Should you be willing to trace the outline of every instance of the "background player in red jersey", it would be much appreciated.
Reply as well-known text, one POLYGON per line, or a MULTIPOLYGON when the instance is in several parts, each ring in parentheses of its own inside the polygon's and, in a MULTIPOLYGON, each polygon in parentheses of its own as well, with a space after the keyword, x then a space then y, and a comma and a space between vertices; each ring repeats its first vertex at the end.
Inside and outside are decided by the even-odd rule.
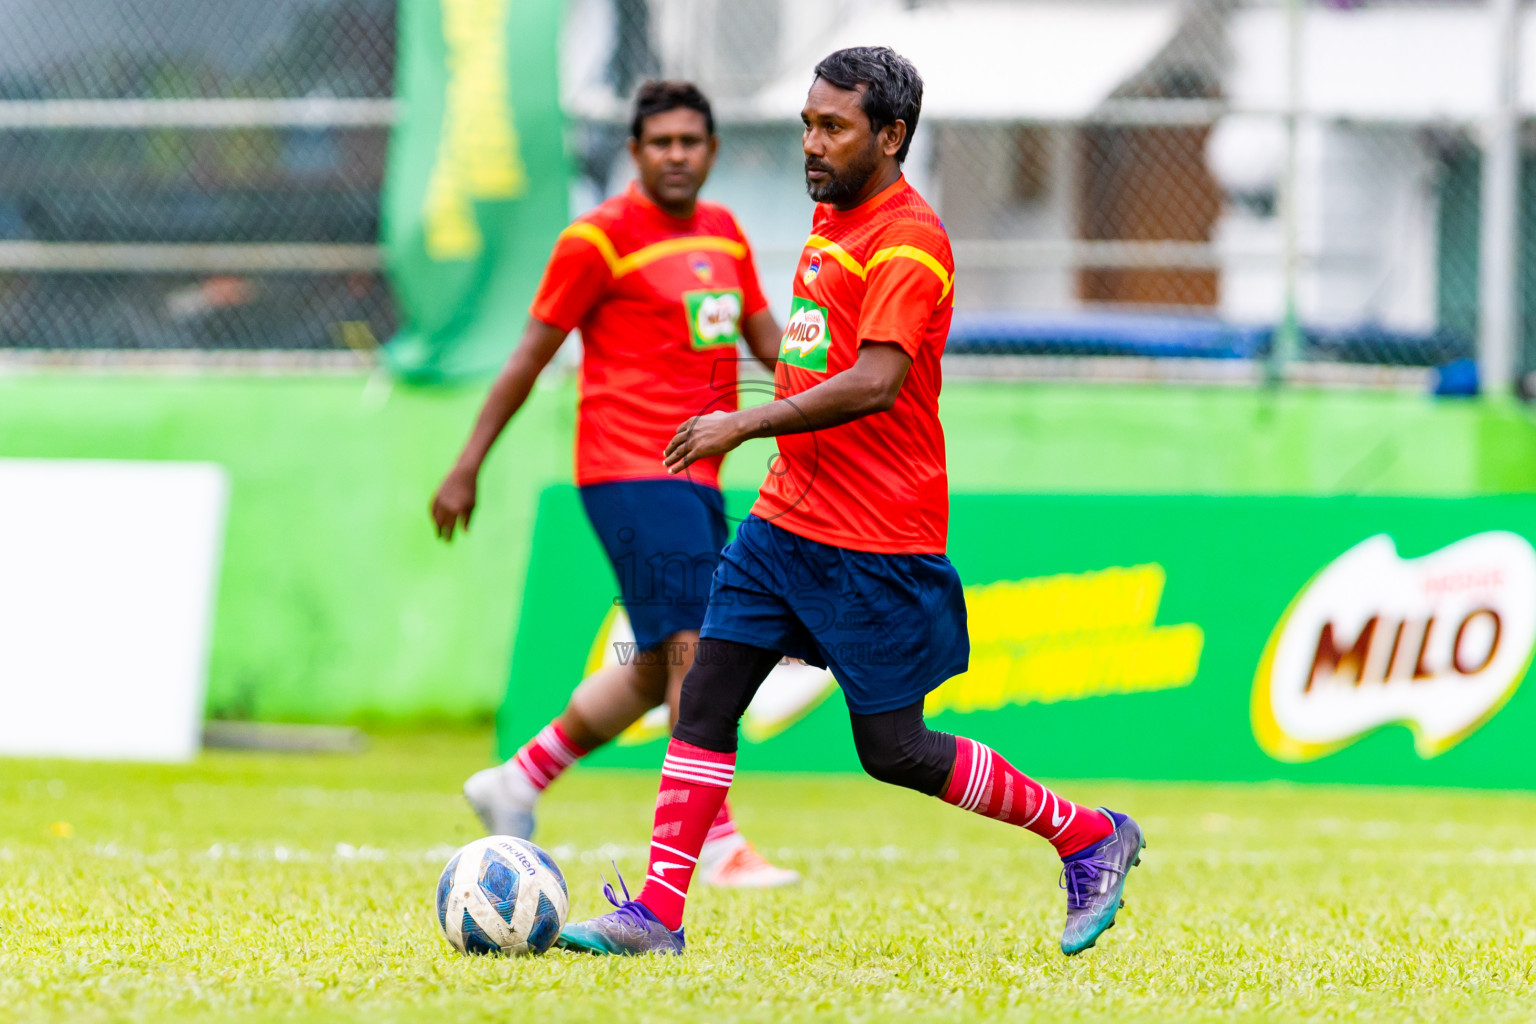
POLYGON ((617 911, 564 929, 562 946, 598 953, 682 952, 684 902, 706 832, 733 779, 739 719, 771 667, 787 653, 830 668, 845 694, 860 762, 873 777, 1027 829, 1047 839, 1061 856, 1069 906, 1061 950, 1070 955, 1087 948, 1113 923, 1127 874, 1144 845, 1140 828, 1127 815, 1078 805, 1056 795, 981 743, 928 729, 923 719, 923 696, 968 665, 969 646, 962 586, 945 550, 948 508, 944 445, 937 414, 941 357, 953 308, 953 261, 943 224, 900 174, 921 106, 922 81, 910 63, 887 48, 858 48, 835 52, 819 64, 802 115, 807 186, 819 204, 794 284, 793 314, 783 336, 775 377, 780 400, 748 410, 702 416, 679 427, 665 458, 674 473, 729 451, 751 437, 777 436, 781 457, 717 569, 696 662, 684 681, 679 717, 664 761, 645 886, 636 900, 609 895, 617 911))
MULTIPOLYGON (((689 82, 647 82, 637 95, 629 146, 639 181, 569 225, 556 244, 519 344, 493 385, 465 447, 432 501, 432 517, 443 540, 468 527, 476 502, 476 479, 486 455, 568 333, 579 326, 584 344, 576 448, 576 478, 586 512, 612 562, 640 654, 623 664, 606 667, 580 683, 565 709, 505 764, 481 771, 465 782, 465 795, 490 832, 528 838, 534 829, 534 808, 541 793, 564 769, 666 700, 673 709, 703 621, 708 584, 727 534, 717 477, 722 455, 701 459, 686 480, 670 475, 661 462, 675 424, 707 407, 734 408, 738 341, 771 368, 778 348, 778 329, 762 295, 750 249, 729 210, 697 199, 719 145, 708 100, 689 82)), ((769 887, 797 882, 799 874, 772 866, 745 842, 724 805, 712 820, 703 860, 706 880, 726 887, 769 887)))

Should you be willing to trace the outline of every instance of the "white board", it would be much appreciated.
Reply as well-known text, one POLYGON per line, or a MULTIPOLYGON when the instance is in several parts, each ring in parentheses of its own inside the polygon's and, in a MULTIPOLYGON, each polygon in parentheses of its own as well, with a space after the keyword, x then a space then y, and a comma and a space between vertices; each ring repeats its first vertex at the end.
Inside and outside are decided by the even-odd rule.
POLYGON ((200 747, 210 638, 228 490, 224 469, 211 464, 0 459, 0 755, 167 761, 189 760, 200 747))

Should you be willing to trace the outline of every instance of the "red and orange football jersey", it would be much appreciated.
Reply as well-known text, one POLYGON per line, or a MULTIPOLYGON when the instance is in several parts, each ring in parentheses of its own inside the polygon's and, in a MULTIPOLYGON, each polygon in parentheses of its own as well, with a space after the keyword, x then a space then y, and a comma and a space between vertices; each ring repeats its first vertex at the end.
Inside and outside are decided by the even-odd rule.
POLYGON ((779 457, 762 487, 753 513, 791 532, 834 546, 880 553, 944 553, 947 541, 948 489, 943 432, 938 417, 942 356, 952 315, 954 265, 948 236, 933 209, 902 179, 853 210, 842 211, 820 204, 793 283, 793 301, 781 344, 775 378, 779 396, 789 398, 852 366, 865 341, 898 344, 913 362, 893 408, 834 428, 778 437, 779 457))
MULTIPOLYGON (((666 478, 661 456, 679 424, 704 412, 736 409, 736 349, 743 320, 766 307, 750 248, 732 214, 722 205, 700 201, 692 218, 678 219, 667 214, 634 185, 576 220, 559 237, 530 311, 533 317, 562 330, 580 329, 583 345, 574 475, 579 486, 626 479, 666 478)), ((689 477, 697 483, 718 487, 719 456, 693 464, 689 477)))

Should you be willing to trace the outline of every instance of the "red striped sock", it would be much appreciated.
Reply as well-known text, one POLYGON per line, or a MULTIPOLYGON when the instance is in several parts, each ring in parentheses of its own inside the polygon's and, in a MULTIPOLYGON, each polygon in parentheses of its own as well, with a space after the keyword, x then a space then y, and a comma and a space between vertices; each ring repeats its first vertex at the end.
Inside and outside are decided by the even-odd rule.
POLYGON ((551 722, 517 752, 511 762, 520 770, 535 790, 542 791, 567 768, 589 751, 574 744, 556 722, 551 722))
POLYGON ((733 777, 736 754, 710 751, 673 738, 669 743, 662 770, 655 813, 647 877, 638 899, 673 931, 681 926, 687 893, 705 839, 720 812, 733 777))
POLYGON ((1019 771, 1000 755, 984 745, 963 737, 957 737, 957 756, 949 784, 941 798, 947 803, 1022 827, 1048 840, 1062 858, 1076 853, 1109 836, 1114 828, 1107 816, 1089 808, 1067 801, 1019 771))

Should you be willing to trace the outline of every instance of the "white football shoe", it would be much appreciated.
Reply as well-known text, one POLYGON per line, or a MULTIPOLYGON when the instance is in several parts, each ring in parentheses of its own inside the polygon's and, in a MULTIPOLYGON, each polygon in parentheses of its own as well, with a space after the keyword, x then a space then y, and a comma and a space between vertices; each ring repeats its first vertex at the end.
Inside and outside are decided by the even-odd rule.
POLYGON ((540 793, 511 761, 479 771, 466 780, 463 789, 464 796, 489 833, 531 840, 535 824, 534 810, 540 793))
POLYGON ((733 889, 765 889, 782 887, 800 883, 803 877, 796 871, 775 866, 768 861, 738 834, 706 844, 701 851, 699 862, 699 874, 704 882, 713 887, 733 889))

